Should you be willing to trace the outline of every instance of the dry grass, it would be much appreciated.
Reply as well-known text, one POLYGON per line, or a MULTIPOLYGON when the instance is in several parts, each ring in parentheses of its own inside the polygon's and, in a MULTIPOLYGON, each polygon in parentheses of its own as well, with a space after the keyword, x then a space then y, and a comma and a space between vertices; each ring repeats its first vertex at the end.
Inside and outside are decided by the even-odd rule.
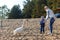
POLYGON ((20 33, 22 34, 13 35, 13 30, 16 28, 21 26, 22 22, 23 19, 15 19, 17 20, 13 19, 11 19, 7 20, 9 19, 5 20, 7 19, 3 20, 3 26, 5 27, 0 28, 0 40, 60 40, 60 19, 58 19, 55 21, 53 29, 55 29, 53 31, 53 35, 48 35, 47 33, 49 32, 48 25, 49 21, 47 22, 46 23, 45 30, 45 34, 40 34, 39 27, 40 29, 39 20, 41 19, 28 19, 28 22, 26 19, 24 26, 26 29, 22 32, 20 33))

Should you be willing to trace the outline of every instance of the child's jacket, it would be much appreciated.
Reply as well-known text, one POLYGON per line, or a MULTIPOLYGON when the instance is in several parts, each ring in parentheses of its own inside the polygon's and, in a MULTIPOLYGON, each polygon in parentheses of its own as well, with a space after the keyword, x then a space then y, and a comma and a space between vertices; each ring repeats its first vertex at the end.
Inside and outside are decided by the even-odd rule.
POLYGON ((40 22, 40 26, 41 25, 45 23, 45 20, 43 18, 40 22))

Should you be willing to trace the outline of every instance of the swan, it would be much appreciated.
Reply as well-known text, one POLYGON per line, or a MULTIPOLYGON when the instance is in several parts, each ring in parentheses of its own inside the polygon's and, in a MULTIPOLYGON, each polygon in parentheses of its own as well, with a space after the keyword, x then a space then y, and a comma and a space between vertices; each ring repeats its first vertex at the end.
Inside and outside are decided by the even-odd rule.
POLYGON ((15 34, 20 33, 24 30, 24 21, 25 21, 24 19, 22 26, 18 28, 17 28, 13 31, 13 35, 17 35, 15 34))

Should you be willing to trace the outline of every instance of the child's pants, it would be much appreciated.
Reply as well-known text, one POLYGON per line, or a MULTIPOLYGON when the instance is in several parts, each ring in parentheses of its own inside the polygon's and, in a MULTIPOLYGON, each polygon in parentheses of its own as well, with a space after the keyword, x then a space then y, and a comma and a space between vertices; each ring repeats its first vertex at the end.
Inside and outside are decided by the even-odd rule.
POLYGON ((44 23, 42 24, 41 25, 40 32, 43 33, 41 32, 46 32, 44 31, 45 23, 44 23))
POLYGON ((50 18, 50 32, 52 33, 53 28, 53 24, 55 20, 54 18, 50 18))

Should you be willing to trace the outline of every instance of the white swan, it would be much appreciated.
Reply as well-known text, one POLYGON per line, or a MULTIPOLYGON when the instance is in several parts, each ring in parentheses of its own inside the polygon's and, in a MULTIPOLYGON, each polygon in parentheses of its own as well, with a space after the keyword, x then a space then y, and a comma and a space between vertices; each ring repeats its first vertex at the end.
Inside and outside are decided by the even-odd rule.
POLYGON ((20 33, 24 30, 24 21, 25 21, 24 19, 22 26, 18 28, 17 28, 13 31, 13 35, 17 35, 15 34, 20 33))

